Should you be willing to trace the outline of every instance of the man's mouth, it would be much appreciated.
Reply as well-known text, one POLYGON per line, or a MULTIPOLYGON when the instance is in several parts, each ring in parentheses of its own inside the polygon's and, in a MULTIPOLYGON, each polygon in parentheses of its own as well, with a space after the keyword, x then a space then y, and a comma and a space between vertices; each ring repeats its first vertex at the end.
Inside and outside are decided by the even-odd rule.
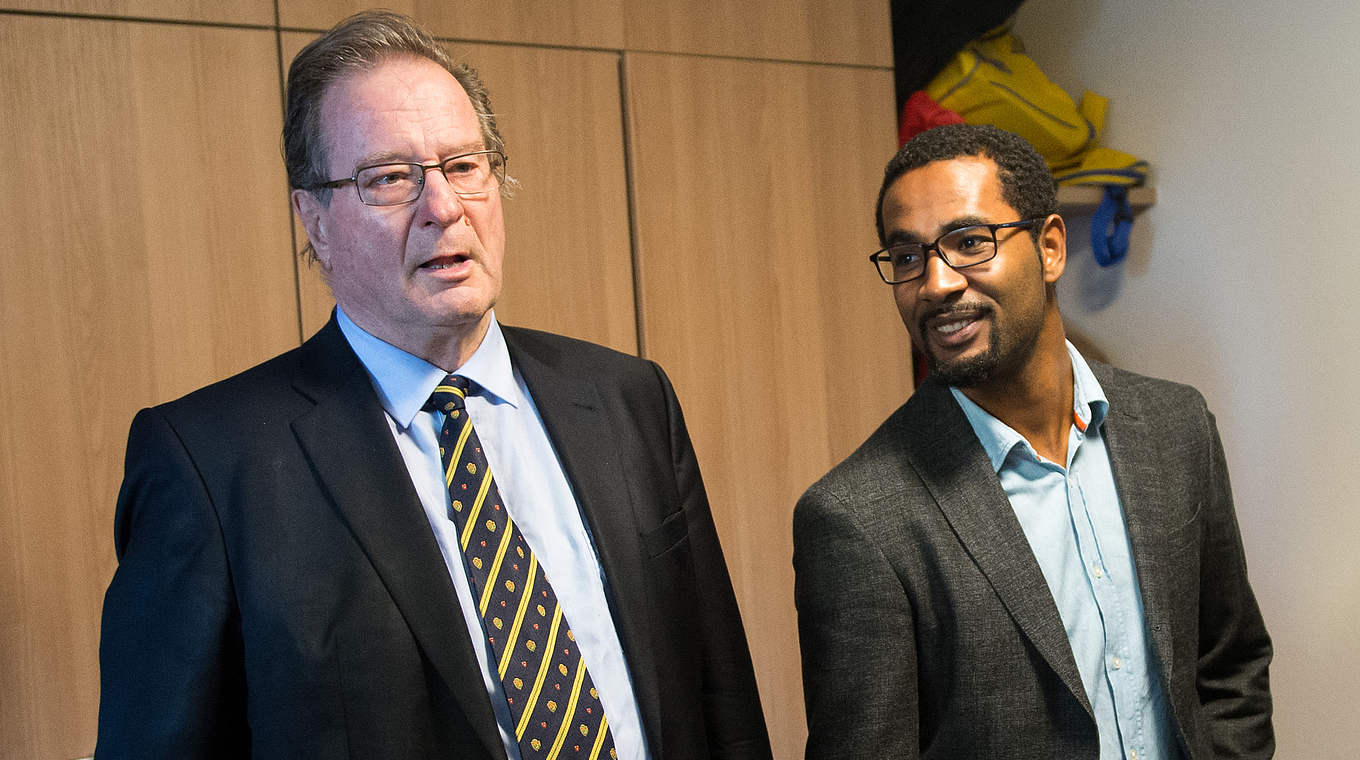
POLYGON ((973 321, 971 318, 969 319, 962 319, 955 321, 934 324, 932 329, 943 334, 952 334, 963 328, 973 321))
POLYGON ((462 253, 455 254, 439 256, 421 264, 419 268, 431 270, 444 270, 453 268, 472 260, 468 254, 462 253))
POLYGON ((920 323, 922 336, 944 346, 961 346, 969 342, 976 334, 980 328, 981 323, 991 315, 991 310, 984 307, 970 307, 937 311, 923 318, 920 323))

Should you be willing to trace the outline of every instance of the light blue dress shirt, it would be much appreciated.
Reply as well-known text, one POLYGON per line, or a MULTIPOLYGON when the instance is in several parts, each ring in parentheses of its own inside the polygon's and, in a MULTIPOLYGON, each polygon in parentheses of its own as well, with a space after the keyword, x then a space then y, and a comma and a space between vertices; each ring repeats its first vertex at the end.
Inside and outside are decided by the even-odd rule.
MULTIPOLYGON (((619 757, 634 760, 648 759, 636 698, 606 598, 603 571, 572 490, 523 379, 513 367, 500 327, 493 317, 487 333, 474 355, 456 372, 474 383, 466 404, 506 508, 524 536, 552 584, 604 706, 619 757)), ((450 507, 437 440, 445 415, 422 408, 446 372, 363 331, 337 307, 337 323, 370 376, 441 551, 463 612, 465 625, 478 653, 484 681, 510 760, 521 760, 512 720, 496 668, 494 653, 487 641, 471 593, 455 525, 448 516, 450 507)))
POLYGON ((994 467, 1054 598, 1099 728, 1101 760, 1168 760, 1172 757, 1166 704, 1144 618, 1139 586, 1119 498, 1101 429, 1110 407, 1101 387, 1080 354, 1068 342, 1074 377, 1074 405, 1065 464, 1043 460, 1020 434, 979 407, 956 388, 951 388, 994 467))

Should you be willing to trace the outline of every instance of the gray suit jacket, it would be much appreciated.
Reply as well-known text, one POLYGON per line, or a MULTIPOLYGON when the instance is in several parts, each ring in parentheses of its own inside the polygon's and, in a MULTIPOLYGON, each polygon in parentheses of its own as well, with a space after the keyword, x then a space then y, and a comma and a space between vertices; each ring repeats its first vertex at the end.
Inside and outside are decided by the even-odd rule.
MULTIPOLYGON (((803 494, 794 515, 796 588, 809 728, 807 757, 968 758, 1010 757, 1097 758, 1098 732, 1056 605, 1029 545, 979 441, 947 388, 930 378, 859 449, 803 494)), ((1146 617, 1169 707, 1172 736, 1185 758, 1270 757, 1274 747, 1267 669, 1273 651, 1248 580, 1222 449, 1213 418, 1196 390, 1090 363, 1111 404, 1104 431, 1133 549, 1146 617)))

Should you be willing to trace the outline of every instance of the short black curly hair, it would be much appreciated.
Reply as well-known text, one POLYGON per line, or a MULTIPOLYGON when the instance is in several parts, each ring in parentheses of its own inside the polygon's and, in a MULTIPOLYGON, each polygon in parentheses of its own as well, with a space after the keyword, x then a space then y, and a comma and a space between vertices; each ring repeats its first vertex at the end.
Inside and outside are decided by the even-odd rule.
POLYGON ((882 204, 888 187, 906 172, 936 161, 975 156, 987 157, 997 164, 1003 200, 1018 212, 1021 219, 1045 218, 1057 212, 1056 185, 1045 161, 1029 142, 1017 135, 990 125, 966 124, 953 124, 930 129, 911 138, 887 164, 875 209, 876 228, 881 246, 886 244, 882 213, 882 204))

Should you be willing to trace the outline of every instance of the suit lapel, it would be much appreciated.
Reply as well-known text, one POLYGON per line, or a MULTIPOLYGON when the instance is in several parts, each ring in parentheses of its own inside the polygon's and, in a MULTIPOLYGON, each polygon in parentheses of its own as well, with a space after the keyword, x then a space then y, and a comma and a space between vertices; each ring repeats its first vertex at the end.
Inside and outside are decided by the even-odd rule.
POLYGON ((638 523, 632 506, 635 500, 620 442, 620 433, 611 423, 594 380, 587 374, 571 370, 556 347, 528 338, 514 327, 502 327, 513 363, 525 381, 558 456, 589 530, 604 573, 606 595, 623 650, 650 747, 660 747, 660 701, 654 654, 645 620, 649 606, 638 523))
POLYGON ((1143 605, 1145 622, 1162 665, 1164 680, 1173 670, 1172 626, 1169 616, 1172 607, 1166 596, 1174 585, 1169 574, 1177 571, 1167 565, 1165 527, 1157 512, 1157 505, 1165 503, 1171 495, 1164 493, 1157 473, 1162 470, 1156 445, 1136 394, 1125 392, 1125 386, 1119 383, 1112 368, 1095 362, 1088 363, 1109 400, 1109 415, 1102 429, 1127 527, 1143 605))
POLYGON ((310 413, 292 422, 295 435, 332 501, 388 589, 416 639, 493 757, 505 756, 483 680, 468 675, 480 672, 477 657, 464 628, 462 612, 440 552, 367 374, 333 319, 307 344, 294 387, 317 403, 310 413))
POLYGON ((909 461, 925 483, 958 538, 1000 598, 1019 628, 1087 711, 1091 710, 1061 618, 1039 565, 981 444, 948 388, 929 379, 919 387, 907 408, 903 426, 909 461))

